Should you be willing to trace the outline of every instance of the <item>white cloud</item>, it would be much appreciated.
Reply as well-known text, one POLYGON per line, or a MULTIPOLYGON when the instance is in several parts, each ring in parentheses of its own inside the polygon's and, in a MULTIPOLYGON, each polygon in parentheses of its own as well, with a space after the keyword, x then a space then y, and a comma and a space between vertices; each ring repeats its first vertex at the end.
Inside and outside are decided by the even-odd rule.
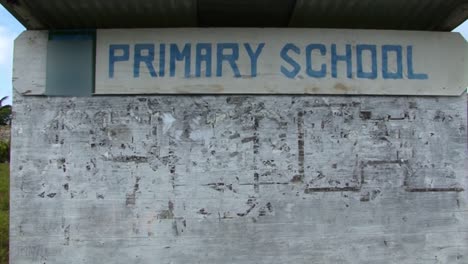
POLYGON ((15 34, 9 31, 7 28, 0 26, 0 66, 4 69, 11 69, 13 54, 13 45, 15 37, 15 34))
POLYGON ((14 33, 6 27, 0 26, 0 97, 9 96, 6 103, 11 105, 11 92, 12 66, 13 54, 14 40, 17 34, 14 33))

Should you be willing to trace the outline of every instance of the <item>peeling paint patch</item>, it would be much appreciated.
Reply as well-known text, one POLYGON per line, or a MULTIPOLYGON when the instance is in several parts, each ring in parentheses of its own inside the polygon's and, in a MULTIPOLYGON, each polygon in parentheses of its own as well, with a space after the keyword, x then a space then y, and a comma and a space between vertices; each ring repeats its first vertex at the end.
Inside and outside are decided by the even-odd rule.
POLYGON ((166 134, 172 126, 173 124, 176 120, 173 116, 172 114, 168 113, 164 113, 162 116, 163 130, 163 134, 166 134))

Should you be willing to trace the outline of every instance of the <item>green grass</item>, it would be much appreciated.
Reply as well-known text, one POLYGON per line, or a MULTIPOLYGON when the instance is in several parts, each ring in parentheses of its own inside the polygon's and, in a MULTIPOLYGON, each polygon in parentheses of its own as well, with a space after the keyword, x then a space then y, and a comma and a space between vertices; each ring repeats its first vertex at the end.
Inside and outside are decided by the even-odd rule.
POLYGON ((9 165, 4 163, 0 163, 0 264, 8 263, 8 252, 9 230, 9 165))

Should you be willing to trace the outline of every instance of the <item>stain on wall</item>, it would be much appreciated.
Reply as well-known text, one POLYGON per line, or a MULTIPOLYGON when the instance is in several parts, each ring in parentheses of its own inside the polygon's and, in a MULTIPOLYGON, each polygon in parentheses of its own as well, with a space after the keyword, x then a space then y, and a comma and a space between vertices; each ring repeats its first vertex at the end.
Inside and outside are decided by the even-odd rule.
POLYGON ((11 227, 11 263, 464 263, 468 262, 468 209, 466 151, 467 131, 466 98, 303 96, 173 96, 62 98, 28 97, 15 94, 12 132, 11 227))

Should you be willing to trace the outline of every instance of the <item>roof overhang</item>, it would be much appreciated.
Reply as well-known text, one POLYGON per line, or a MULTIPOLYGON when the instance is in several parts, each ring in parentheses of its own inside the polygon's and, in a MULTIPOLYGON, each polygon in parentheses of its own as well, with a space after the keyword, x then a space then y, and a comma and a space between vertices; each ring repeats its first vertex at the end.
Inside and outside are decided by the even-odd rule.
POLYGON ((44 29, 127 28, 188 27, 293 27, 382 29, 440 31, 451 31, 468 18, 468 0, 462 0, 298 0, 154 0, 0 0, 1 4, 19 20, 29 30, 44 29))

